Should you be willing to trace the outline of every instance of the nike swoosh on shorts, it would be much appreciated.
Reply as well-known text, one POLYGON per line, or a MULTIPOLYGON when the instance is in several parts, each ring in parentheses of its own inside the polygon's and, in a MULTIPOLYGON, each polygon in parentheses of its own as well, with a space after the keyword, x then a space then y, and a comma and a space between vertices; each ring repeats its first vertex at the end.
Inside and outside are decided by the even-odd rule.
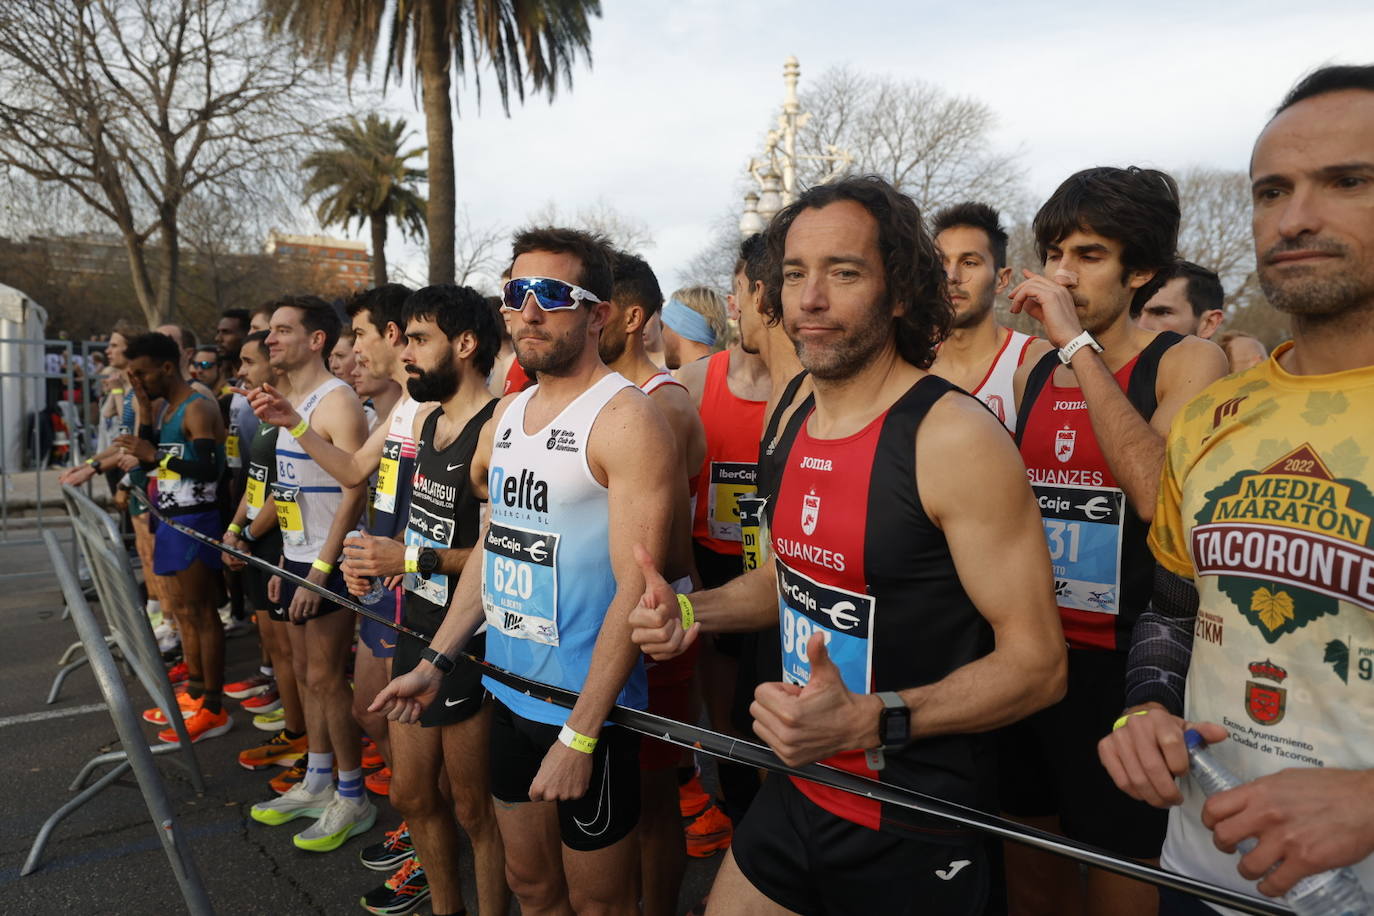
POLYGON ((462 703, 467 701, 468 697, 466 697, 455 700, 445 699, 444 703, 446 707, 451 707, 456 706, 462 703))

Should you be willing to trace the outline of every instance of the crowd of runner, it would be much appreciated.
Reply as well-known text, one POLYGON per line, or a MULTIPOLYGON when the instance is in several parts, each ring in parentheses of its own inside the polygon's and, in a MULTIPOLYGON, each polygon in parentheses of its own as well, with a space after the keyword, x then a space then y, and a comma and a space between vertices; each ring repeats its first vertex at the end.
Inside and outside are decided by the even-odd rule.
MULTIPOLYGON (((723 854, 705 913, 1194 914, 1214 912, 1199 900, 814 782, 720 761, 709 793, 691 753, 607 721, 616 704, 764 743, 788 766, 819 762, 992 813, 1247 894, 1285 895, 1301 878, 1347 865, 1374 887, 1374 67, 1324 67, 1298 83, 1257 138, 1250 165, 1258 278, 1270 305, 1291 317, 1291 338, 1268 355, 1255 337, 1224 331, 1224 288, 1214 271, 1177 257, 1181 200, 1172 177, 1155 169, 1099 167, 1069 175, 1034 216, 1035 269, 1012 269, 999 213, 975 201, 927 214, 881 178, 846 178, 808 189, 741 247, 729 296, 698 286, 664 296, 649 263, 584 231, 544 226, 517 233, 499 300, 463 287, 381 285, 337 307, 308 295, 224 315, 209 347, 184 328, 115 326, 110 338, 109 446, 65 480, 106 475, 134 530, 152 616, 192 741, 230 734, 232 699, 270 736, 237 754, 242 767, 275 772, 250 814, 261 830, 297 820, 296 847, 326 853, 372 828, 383 795, 405 822, 359 853, 363 865, 391 876, 361 901, 371 913, 505 913, 512 894, 524 913, 676 913, 687 857, 723 854), (152 516, 131 493, 145 494, 159 514, 352 600, 428 639, 426 643, 192 538, 152 516), (1189 777, 1185 728, 1247 783, 1208 798, 1189 777), (226 685, 224 639, 253 620, 262 643, 261 671, 226 685), (464 653, 579 696, 570 710, 487 677, 464 653), (1038 325, 1036 337, 997 324, 998 296, 1038 325), (477 899, 460 890, 460 830, 470 839, 477 899)), ((144 715, 172 743, 178 736, 156 708, 144 715)))

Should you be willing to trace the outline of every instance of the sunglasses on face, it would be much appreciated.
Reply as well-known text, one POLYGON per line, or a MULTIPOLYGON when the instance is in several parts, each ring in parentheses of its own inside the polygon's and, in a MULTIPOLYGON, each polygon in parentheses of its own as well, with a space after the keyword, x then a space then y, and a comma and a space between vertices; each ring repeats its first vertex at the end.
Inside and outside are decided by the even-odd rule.
POLYGON ((195 360, 191 365, 195 368, 203 370, 209 370, 218 366, 218 361, 214 360, 195 360))
POLYGON ((581 287, 551 278, 530 277, 510 279, 503 288, 502 310, 516 312, 521 311, 528 296, 533 294, 539 307, 544 311, 553 311, 575 309, 584 302, 601 303, 599 297, 581 287))

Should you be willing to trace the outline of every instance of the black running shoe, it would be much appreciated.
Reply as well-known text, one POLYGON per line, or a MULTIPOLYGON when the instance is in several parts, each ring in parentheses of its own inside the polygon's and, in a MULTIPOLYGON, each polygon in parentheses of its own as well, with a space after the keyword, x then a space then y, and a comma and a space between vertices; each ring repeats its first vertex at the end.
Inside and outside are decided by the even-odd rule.
POLYGON ((390 872, 415 855, 414 847, 406 824, 402 822, 397 828, 386 833, 382 841, 362 849, 359 854, 360 860, 364 866, 372 870, 390 872))
POLYGON ((381 886, 365 894, 359 901, 368 912, 382 916, 398 916, 412 912, 424 904, 431 897, 426 875, 418 859, 411 858, 381 886))

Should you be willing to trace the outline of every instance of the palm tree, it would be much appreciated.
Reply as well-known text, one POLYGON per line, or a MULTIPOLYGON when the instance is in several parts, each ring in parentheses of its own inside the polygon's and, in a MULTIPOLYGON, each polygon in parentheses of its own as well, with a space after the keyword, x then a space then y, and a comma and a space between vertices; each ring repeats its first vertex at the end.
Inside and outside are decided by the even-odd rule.
POLYGON ((601 16, 600 0, 261 0, 274 29, 290 31, 305 50, 328 62, 341 62, 350 80, 361 63, 369 72, 380 48, 384 49, 385 79, 399 78, 412 64, 419 77, 429 153, 429 283, 454 282, 456 208, 451 70, 461 77, 471 70, 481 100, 480 63, 488 62, 495 77, 503 110, 509 115, 512 88, 520 102, 525 99, 525 83, 553 98, 559 85, 572 85, 572 65, 580 52, 590 61, 590 18, 601 16))
POLYGON ((412 186, 427 179, 425 169, 408 166, 407 161, 424 153, 424 148, 402 149, 409 136, 404 119, 388 121, 372 113, 361 123, 355 118, 328 128, 335 146, 311 153, 301 164, 308 174, 304 190, 305 201, 321 197, 316 213, 322 226, 345 225, 351 220, 371 225, 373 284, 379 286, 388 282, 384 248, 390 219, 398 222, 404 236, 418 239, 424 235, 427 203, 412 186))

